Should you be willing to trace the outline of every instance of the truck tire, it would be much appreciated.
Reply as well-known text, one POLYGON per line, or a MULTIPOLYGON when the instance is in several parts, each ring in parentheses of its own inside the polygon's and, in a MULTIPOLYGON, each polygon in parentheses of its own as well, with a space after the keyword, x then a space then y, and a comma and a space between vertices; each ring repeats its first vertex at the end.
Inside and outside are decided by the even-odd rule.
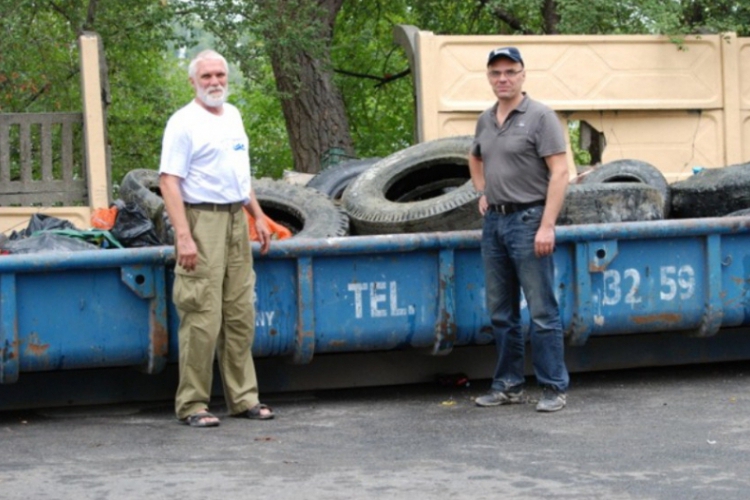
POLYGON ((568 186, 563 207, 557 219, 557 224, 564 225, 659 220, 664 219, 663 198, 660 190, 647 184, 631 183, 603 183, 601 184, 572 184, 568 186))
POLYGON ((632 159, 622 159, 606 163, 597 167, 581 179, 581 184, 599 183, 626 182, 633 182, 646 184, 657 188, 662 194, 664 201, 664 214, 666 218, 669 214, 670 204, 670 190, 669 185, 665 177, 655 166, 643 161, 632 159))
POLYGON ((119 190, 119 198, 128 203, 135 203, 143 209, 153 223, 158 237, 164 244, 171 245, 174 241, 173 229, 167 215, 159 186, 159 174, 156 170, 144 169, 135 169, 128 172, 123 178, 119 190))
POLYGON ((315 189, 328 196, 335 201, 339 201, 345 189, 354 179, 371 166, 377 162, 380 158, 368 158, 356 160, 348 160, 324 169, 309 180, 306 186, 315 189))
POLYGON ((718 168, 709 168, 683 180, 671 184, 671 214, 673 218, 719 217, 743 209, 750 208, 750 163, 744 163, 718 168))
POLYGON ((342 197, 342 205, 350 217, 354 233, 359 234, 384 234, 475 229, 481 227, 481 218, 477 205, 478 194, 471 183, 468 167, 468 156, 473 137, 463 136, 440 139, 415 145, 397 152, 377 162, 355 179, 345 190, 342 197))
POLYGON ((745 208, 747 209, 742 209, 725 215, 724 217, 743 217, 750 216, 750 208, 745 208))
MULTIPOLYGON (((326 196, 305 187, 268 179, 253 179, 252 184, 261 207, 270 218, 288 228, 294 236, 315 237, 343 236, 348 233, 348 221, 345 214, 332 203, 326 196)), ((137 169, 129 172, 123 179, 120 190, 120 197, 127 202, 133 202, 144 208, 155 225, 159 236, 165 244, 174 244, 173 230, 169 222, 159 187, 159 173, 153 170, 137 169)))
POLYGON ((266 178, 252 179, 252 185, 260 205, 266 215, 292 232, 292 237, 319 238, 346 236, 349 230, 349 222, 345 213, 327 196, 311 188, 266 178))

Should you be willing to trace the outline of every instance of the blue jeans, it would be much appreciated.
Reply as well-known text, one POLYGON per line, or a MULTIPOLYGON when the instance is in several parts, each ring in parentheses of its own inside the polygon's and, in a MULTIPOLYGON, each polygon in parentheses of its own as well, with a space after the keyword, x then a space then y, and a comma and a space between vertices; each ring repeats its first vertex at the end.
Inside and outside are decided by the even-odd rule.
POLYGON ((540 206, 505 215, 489 211, 484 216, 481 248, 485 274, 487 307, 498 353, 498 361, 491 388, 496 391, 516 391, 522 389, 525 381, 525 340, 521 323, 521 289, 526 299, 531 320, 530 331, 533 366, 538 383, 560 392, 566 392, 569 384, 569 378, 564 359, 564 341, 558 303, 554 291, 554 260, 552 255, 540 258, 534 254, 534 239, 540 224, 544 206, 540 206))

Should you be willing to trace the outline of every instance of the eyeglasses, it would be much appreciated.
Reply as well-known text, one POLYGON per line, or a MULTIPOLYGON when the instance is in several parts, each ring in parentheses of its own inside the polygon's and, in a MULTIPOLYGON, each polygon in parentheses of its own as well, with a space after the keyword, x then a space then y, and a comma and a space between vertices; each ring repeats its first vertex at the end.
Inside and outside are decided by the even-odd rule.
POLYGON ((490 78, 497 79, 503 76, 508 79, 513 79, 524 71, 523 69, 521 70, 508 70, 502 71, 496 70, 492 70, 488 72, 490 78))

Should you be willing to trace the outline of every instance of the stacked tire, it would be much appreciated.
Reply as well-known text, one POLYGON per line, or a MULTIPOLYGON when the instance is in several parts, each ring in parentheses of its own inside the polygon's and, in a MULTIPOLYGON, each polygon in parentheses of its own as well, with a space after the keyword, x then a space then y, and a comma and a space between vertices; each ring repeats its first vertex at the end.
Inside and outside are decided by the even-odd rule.
POLYGON ((623 159, 603 164, 581 178, 580 184, 569 184, 564 205, 558 218, 558 224, 563 225, 597 223, 608 223, 659 220, 664 219, 669 211, 669 186, 663 174, 653 165, 639 160, 623 159))
MULTIPOLYGON (((324 238, 348 235, 349 226, 348 217, 329 197, 313 189, 267 178, 253 179, 252 184, 259 203, 264 211, 271 219, 289 229, 294 237, 315 238, 324 238)), ((156 227, 158 235, 163 243, 171 245, 174 241, 173 230, 167 216, 159 186, 159 173, 148 169, 136 169, 127 173, 122 181, 119 194, 122 201, 135 203, 143 208, 156 227)))
POLYGON ((357 177, 345 190, 342 197, 342 206, 350 218, 354 233, 361 235, 405 233, 475 229, 481 227, 481 218, 477 206, 478 194, 471 183, 468 165, 468 154, 474 138, 468 136, 434 140, 408 147, 375 163, 357 177))
MULTIPOLYGON (((265 178, 252 180, 260 206, 268 216, 291 231, 294 237, 321 238, 344 236, 349 234, 366 235, 481 229, 482 218, 478 210, 478 194, 473 188, 468 167, 468 157, 473 138, 468 135, 425 142, 406 148, 387 157, 346 161, 328 168, 315 176, 304 186, 265 178)), ((601 165, 568 187, 565 200, 557 222, 561 225, 661 220, 669 217, 684 218, 750 215, 750 163, 705 170, 689 178, 670 185, 656 167, 644 161, 623 159, 601 165)), ((158 173, 152 170, 137 169, 128 173, 122 181, 120 196, 124 201, 137 203, 145 209, 165 243, 172 243, 173 236, 159 188, 158 173)))
POLYGON ((736 216, 746 215, 750 205, 750 163, 744 163, 718 168, 704 169, 696 174, 684 180, 676 182, 671 185, 672 204, 672 218, 718 217, 731 215, 736 216))

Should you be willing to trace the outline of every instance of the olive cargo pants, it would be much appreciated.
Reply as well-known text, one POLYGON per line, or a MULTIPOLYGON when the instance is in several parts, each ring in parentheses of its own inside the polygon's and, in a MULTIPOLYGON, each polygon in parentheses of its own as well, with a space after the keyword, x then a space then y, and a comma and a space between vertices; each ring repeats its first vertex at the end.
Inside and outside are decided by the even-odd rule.
POLYGON ((186 214, 198 251, 198 263, 195 270, 189 272, 176 265, 173 300, 180 319, 179 333, 179 382, 175 401, 176 417, 182 419, 209 406, 213 376, 213 361, 216 353, 222 379, 224 394, 230 414, 239 413, 258 404, 258 391, 254 364, 251 351, 255 330, 254 290, 255 278, 246 215, 241 208, 233 213, 229 211, 213 211, 186 207, 186 214))

